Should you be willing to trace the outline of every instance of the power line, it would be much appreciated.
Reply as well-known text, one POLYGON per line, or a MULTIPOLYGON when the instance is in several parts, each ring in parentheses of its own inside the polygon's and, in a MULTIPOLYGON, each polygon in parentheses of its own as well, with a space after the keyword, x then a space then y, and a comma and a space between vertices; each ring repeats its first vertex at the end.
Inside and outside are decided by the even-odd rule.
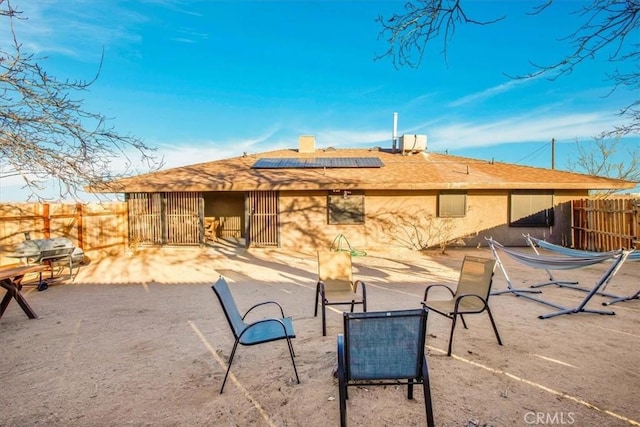
POLYGON ((540 151, 546 148, 547 147, 552 143, 550 142, 549 142, 545 144, 532 152, 519 160, 516 162, 515 163, 515 164, 519 164, 525 160, 531 157, 540 151))

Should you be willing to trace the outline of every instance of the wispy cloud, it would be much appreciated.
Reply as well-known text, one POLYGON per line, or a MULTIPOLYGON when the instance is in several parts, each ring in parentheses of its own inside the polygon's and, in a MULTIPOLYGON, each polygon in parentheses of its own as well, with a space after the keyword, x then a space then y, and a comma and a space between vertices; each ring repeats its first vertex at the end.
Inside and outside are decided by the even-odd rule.
POLYGON ((171 38, 170 40, 180 43, 190 44, 194 44, 196 40, 184 38, 171 38))
POLYGON ((419 108, 424 105, 429 101, 435 98, 436 93, 426 93, 428 94, 423 94, 415 97, 411 99, 403 105, 403 110, 410 110, 415 108, 419 108))
POLYGON ((200 17, 203 16, 201 13, 195 12, 192 10, 188 9, 190 1, 176 0, 143 0, 142 3, 157 5, 165 7, 170 9, 176 12, 188 15, 200 17))
POLYGON ((494 86, 479 92, 473 93, 453 101, 448 104, 449 107, 459 107, 471 103, 483 101, 501 94, 509 92, 521 86, 526 85, 537 78, 533 77, 529 79, 510 80, 497 86, 494 86))
MULTIPOLYGON (((554 138, 559 142, 570 142, 577 139, 588 140, 597 135, 604 129, 614 125, 619 118, 612 112, 596 112, 560 114, 542 109, 525 115, 518 115, 480 122, 463 121, 443 124, 444 118, 438 118, 415 127, 399 129, 399 134, 423 133, 428 135, 429 150, 437 151, 520 143, 549 141, 554 138)), ((297 148, 297 137, 304 132, 282 125, 275 125, 255 137, 235 138, 224 140, 171 141, 157 142, 156 145, 167 161, 166 168, 223 159, 240 155, 244 152, 252 154, 287 148, 297 148)), ((377 126, 370 128, 336 127, 323 129, 313 132, 318 147, 352 148, 356 147, 367 148, 378 146, 391 148, 391 121, 388 127, 377 126)))
MULTIPOLYGON (((240 156, 244 153, 253 154, 282 149, 293 149, 297 148, 298 133, 291 129, 283 130, 277 125, 259 135, 245 138, 241 137, 222 140, 163 141, 159 142, 147 141, 152 145, 156 146, 158 150, 157 155, 164 156, 165 164, 162 169, 166 169, 240 156)), ((381 140, 390 147, 391 136, 390 131, 365 131, 357 129, 347 130, 334 129, 321 131, 314 133, 318 149, 331 146, 337 148, 372 147, 376 145, 381 145, 381 140)), ((134 159, 136 153, 131 153, 134 159)), ((146 172, 139 169, 139 173, 146 172)))
POLYGON ((14 1, 12 5, 23 13, 24 20, 15 20, 15 27, 18 38, 28 52, 38 55, 59 54, 79 59, 99 57, 103 47, 107 48, 129 46, 140 42, 141 38, 137 31, 138 26, 148 21, 148 18, 115 2, 88 2, 78 1, 71 5, 67 2, 50 0, 40 1, 14 1))
POLYGON ((291 148, 291 139, 279 137, 280 126, 276 124, 264 130, 260 135, 222 139, 193 140, 189 141, 182 140, 178 141, 148 141, 150 145, 156 146, 158 150, 157 154, 164 157, 165 165, 162 169, 166 169, 234 157, 247 153, 263 152, 281 148, 291 148))
POLYGON ((357 146, 372 146, 382 141, 386 140, 391 141, 391 125, 387 131, 374 130, 354 129, 327 129, 319 131, 315 134, 317 143, 319 147, 328 146, 333 146, 337 148, 351 148, 357 146))
POLYGON ((529 114, 525 116, 516 116, 488 122, 467 122, 455 123, 433 128, 429 134, 431 146, 435 149, 454 148, 485 147, 499 144, 544 141, 550 141, 553 137, 558 141, 569 141, 577 139, 590 139, 616 124, 620 119, 613 113, 592 112, 576 114, 529 114))
MULTIPOLYGON (((77 0, 72 3, 65 0, 14 0, 11 5, 21 12, 25 20, 15 20, 16 34, 27 52, 39 55, 59 54, 77 59, 90 61, 99 56, 102 50, 123 49, 130 52, 135 51, 137 45, 143 42, 141 31, 142 26, 152 21, 152 17, 146 15, 135 10, 136 3, 93 0, 89 1, 77 0)), ((185 2, 178 0, 145 0, 152 8, 165 8, 174 12, 198 17, 202 15, 188 9, 185 2)), ((177 35, 171 38, 171 32, 167 31, 167 36, 172 40, 185 43, 193 43, 207 38, 207 34, 199 33, 187 30, 177 30, 177 35)))
POLYGON ((170 40, 181 43, 194 44, 199 42, 208 38, 208 34, 199 32, 195 32, 190 30, 178 30, 177 32, 180 36, 170 38, 170 40))

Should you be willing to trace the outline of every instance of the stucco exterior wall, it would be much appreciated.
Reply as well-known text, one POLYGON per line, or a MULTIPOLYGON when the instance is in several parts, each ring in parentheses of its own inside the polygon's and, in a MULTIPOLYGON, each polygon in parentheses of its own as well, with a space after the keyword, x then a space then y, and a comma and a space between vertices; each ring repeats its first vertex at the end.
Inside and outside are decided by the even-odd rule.
POLYGON ((462 245, 471 246, 486 245, 485 237, 491 237, 507 246, 524 246, 523 232, 556 243, 570 243, 571 229, 571 217, 570 200, 587 196, 585 191, 561 191, 554 193, 554 225, 550 227, 509 227, 509 212, 510 190, 472 190, 467 192, 467 215, 460 218, 438 218, 437 213, 438 191, 365 191, 365 224, 332 225, 327 222, 327 192, 280 192, 280 227, 281 247, 291 249, 328 249, 338 235, 344 235, 352 246, 357 249, 396 247, 419 249, 438 246, 445 241, 448 246, 462 245))

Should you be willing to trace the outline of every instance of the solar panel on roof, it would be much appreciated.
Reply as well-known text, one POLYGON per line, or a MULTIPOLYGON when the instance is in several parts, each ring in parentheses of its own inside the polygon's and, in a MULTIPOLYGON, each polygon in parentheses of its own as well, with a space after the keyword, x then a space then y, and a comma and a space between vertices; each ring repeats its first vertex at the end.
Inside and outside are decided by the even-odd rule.
POLYGON ((256 165, 260 164, 259 168, 278 168, 283 167, 279 165, 283 162, 281 161, 287 159, 271 158, 261 158, 251 167, 256 168, 256 165))
POLYGON ((309 168, 378 168, 384 166, 383 162, 377 157, 319 157, 315 158, 259 158, 252 166, 253 169, 286 169, 309 168))
POLYGON ((357 158, 355 159, 358 166, 359 167, 379 167, 384 166, 382 162, 379 158, 375 157, 366 157, 362 158, 357 158))

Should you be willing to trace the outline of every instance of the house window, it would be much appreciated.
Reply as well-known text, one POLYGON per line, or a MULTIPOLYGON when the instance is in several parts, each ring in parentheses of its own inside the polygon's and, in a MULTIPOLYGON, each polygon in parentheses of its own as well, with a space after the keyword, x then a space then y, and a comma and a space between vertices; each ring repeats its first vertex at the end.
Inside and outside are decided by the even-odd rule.
POLYGON ((351 190, 334 190, 329 192, 327 201, 328 221, 329 224, 364 224, 364 193, 351 190))
POLYGON ((552 226, 554 222, 553 211, 553 191, 515 191, 511 193, 510 204, 510 226, 517 227, 543 227, 552 226))
POLYGON ((440 192, 438 199, 438 217, 464 217, 466 214, 466 192, 457 191, 459 192, 440 192))

